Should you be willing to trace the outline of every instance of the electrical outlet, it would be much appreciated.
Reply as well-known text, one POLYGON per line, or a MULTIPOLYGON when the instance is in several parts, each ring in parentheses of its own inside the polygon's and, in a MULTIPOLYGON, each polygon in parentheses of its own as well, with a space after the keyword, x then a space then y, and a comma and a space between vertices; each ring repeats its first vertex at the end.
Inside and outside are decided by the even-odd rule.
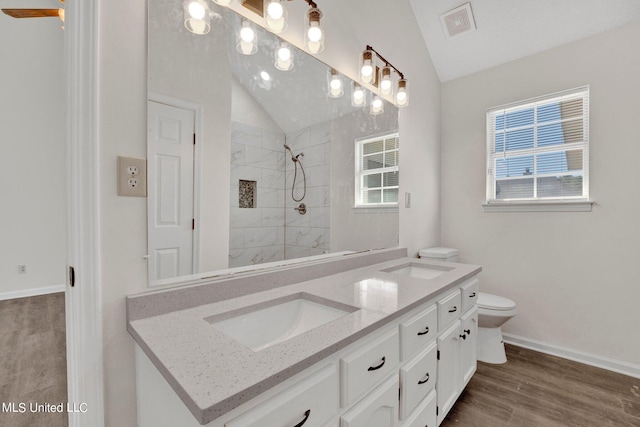
POLYGON ((118 158, 118 196, 137 197, 146 197, 147 193, 146 176, 146 159, 120 156, 118 158))
POLYGON ((24 265, 19 265, 18 268, 18 273, 21 274, 26 274, 27 271, 26 268, 28 266, 24 265))

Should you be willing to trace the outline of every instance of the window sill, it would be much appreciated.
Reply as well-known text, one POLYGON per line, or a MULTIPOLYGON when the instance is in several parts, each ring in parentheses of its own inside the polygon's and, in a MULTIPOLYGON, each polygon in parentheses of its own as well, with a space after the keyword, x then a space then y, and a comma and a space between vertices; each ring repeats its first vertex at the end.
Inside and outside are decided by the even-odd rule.
POLYGON ((590 200, 581 200, 579 201, 548 201, 526 202, 499 202, 485 203, 482 205, 485 213, 516 212, 591 212, 594 202, 590 200))
POLYGON ((357 206, 352 208, 353 213, 358 214, 389 213, 389 214, 394 213, 400 212, 398 206, 357 206))

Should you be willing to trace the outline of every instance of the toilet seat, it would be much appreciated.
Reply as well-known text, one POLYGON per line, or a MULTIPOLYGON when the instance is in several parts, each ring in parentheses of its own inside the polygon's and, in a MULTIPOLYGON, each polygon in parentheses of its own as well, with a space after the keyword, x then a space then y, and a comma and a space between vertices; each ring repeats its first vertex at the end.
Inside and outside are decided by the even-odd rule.
POLYGON ((516 309, 516 303, 510 299, 500 296, 489 294, 483 292, 479 292, 477 304, 480 309, 490 310, 497 311, 508 311, 516 309))

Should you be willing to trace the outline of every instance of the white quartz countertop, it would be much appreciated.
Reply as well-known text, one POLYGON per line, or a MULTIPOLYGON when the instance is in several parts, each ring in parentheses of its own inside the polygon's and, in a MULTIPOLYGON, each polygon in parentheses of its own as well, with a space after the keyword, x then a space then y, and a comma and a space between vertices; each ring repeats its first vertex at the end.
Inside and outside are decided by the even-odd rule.
POLYGON ((479 266, 422 260, 411 258, 403 258, 274 289, 128 322, 128 330, 200 423, 205 424, 220 416, 353 342, 450 288, 475 275, 481 270, 479 266), (302 292, 350 306, 358 310, 285 341, 255 352, 217 329, 206 318, 302 292), (449 270, 431 279, 423 279, 383 271, 401 267, 410 264, 421 264, 449 270))

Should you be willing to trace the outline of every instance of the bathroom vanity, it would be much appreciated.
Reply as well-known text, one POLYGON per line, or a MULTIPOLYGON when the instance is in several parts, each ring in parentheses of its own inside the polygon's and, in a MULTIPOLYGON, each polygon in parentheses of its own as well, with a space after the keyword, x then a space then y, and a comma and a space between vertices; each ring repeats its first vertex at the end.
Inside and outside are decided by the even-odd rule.
POLYGON ((400 258, 396 250, 375 254, 353 255, 342 259, 255 274, 248 277, 223 279, 213 283, 152 292, 128 297, 128 329, 136 342, 136 366, 139 426, 194 426, 230 427, 263 426, 303 427, 437 426, 442 421, 476 370, 476 359, 478 266, 400 258), (261 284, 249 291, 238 287, 243 283, 261 284))

